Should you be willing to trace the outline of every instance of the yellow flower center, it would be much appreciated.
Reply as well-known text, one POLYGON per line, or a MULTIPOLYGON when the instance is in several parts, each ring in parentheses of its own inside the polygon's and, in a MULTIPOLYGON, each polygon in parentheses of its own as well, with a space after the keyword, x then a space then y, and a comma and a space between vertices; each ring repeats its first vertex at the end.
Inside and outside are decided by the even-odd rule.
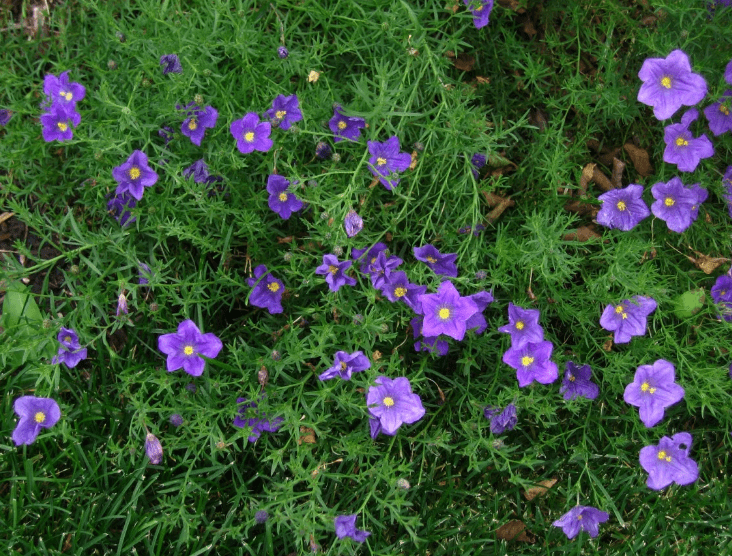
POLYGON ((44 422, 46 418, 46 417, 44 413, 39 411, 34 416, 34 420, 35 422, 40 424, 44 422))
POLYGON ((337 126, 339 130, 344 130, 347 126, 346 122, 341 120, 341 121, 338 122, 337 126))
POLYGON ((189 356, 193 354, 194 353, 194 349, 193 346, 189 345, 186 345, 183 351, 186 356, 189 356))
POLYGON ((577 517, 577 520, 582 520, 583 518, 583 517, 580 513, 577 517))
POLYGON ((427 256, 426 258, 429 263, 433 264, 437 262, 436 259, 430 256, 427 256))
POLYGON ((672 459, 670 455, 667 455, 665 451, 662 450, 658 452, 657 456, 659 460, 664 460, 665 458, 665 461, 670 462, 672 459))
POLYGON ((196 120, 193 118, 190 119, 188 126, 189 130, 196 130, 198 126, 196 120))
POLYGON ((345 371, 347 367, 346 363, 345 362, 341 362, 340 365, 340 369, 343 371, 345 371))
POLYGON ((67 335, 67 336, 64 337, 64 342, 68 343, 71 342, 71 337, 67 335))
POLYGON ((397 287, 396 289, 395 287, 394 293, 395 297, 403 297, 405 294, 406 296, 406 289, 402 287, 397 287))
POLYGON ((333 275, 337 273, 338 269, 338 268, 332 265, 329 265, 328 270, 333 275))
POLYGON ((287 111, 281 110, 275 112, 275 115, 277 119, 281 119, 285 117, 287 111))
POLYGON ((524 329, 525 325, 523 321, 518 321, 515 326, 516 329, 520 331, 524 329))
POLYGON ((277 292, 280 288, 279 284, 277 282, 273 282, 269 284, 268 283, 267 287, 272 293, 277 292))
POLYGON ((378 157, 376 162, 378 166, 382 166, 386 164, 386 159, 382 157, 378 157))
POLYGON ((390 407, 394 406, 395 402, 394 403, 394 399, 388 396, 383 399, 383 404, 388 407, 390 407))
POLYGON ((617 305, 619 306, 616 306, 615 311, 616 314, 620 314, 623 313, 624 309, 625 308, 621 305, 617 305))
POLYGON ((661 84, 664 88, 669 89, 670 89, 672 84, 671 79, 670 77, 666 76, 664 76, 661 80, 661 84))
POLYGON ((722 104, 719 108, 720 112, 721 112, 726 116, 727 116, 731 113, 730 112, 729 108, 722 104))
POLYGON ((141 176, 141 172, 139 168, 135 166, 133 166, 129 171, 129 177, 133 180, 137 179, 141 176))
POLYGON ((63 93, 64 98, 68 101, 71 101, 73 97, 72 93, 70 92, 67 92, 63 93))
POLYGON ((568 379, 570 382, 574 382, 575 380, 575 376, 570 374, 568 378, 568 379))
POLYGON ((67 124, 62 122, 58 122, 57 125, 58 129, 62 132, 64 132, 68 129, 68 125, 67 124))
POLYGON ((288 197, 286 193, 282 192, 283 193, 280 193, 278 197, 279 201, 284 202, 286 201, 288 197))
POLYGON ((440 309, 439 308, 438 314, 439 318, 443 320, 446 320, 450 318, 451 313, 449 308, 444 307, 440 309))
POLYGON ((252 131, 245 133, 244 136, 245 141, 249 142, 249 143, 253 142, 254 138, 254 132, 250 132, 252 131))
POLYGON ((626 208, 626 203, 623 201, 618 201, 618 202, 616 206, 619 211, 625 211, 627 207, 626 208))
POLYGON ((684 146, 688 146, 689 142, 682 137, 677 137, 677 140, 676 138, 675 142, 678 147, 684 146))
POLYGON ((522 366, 527 367, 531 365, 534 361, 534 358, 530 356, 526 356, 522 357, 521 362, 522 366))
POLYGON ((667 197, 664 201, 665 206, 670 207, 674 205, 675 203, 674 199, 671 197, 667 197))

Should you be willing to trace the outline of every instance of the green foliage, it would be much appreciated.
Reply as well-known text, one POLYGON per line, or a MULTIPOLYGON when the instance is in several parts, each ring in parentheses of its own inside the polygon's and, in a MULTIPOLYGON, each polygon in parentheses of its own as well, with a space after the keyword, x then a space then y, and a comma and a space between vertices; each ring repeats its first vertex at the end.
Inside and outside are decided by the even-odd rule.
MULTIPOLYGON (((663 125, 636 99, 641 62, 682 47, 708 82, 711 96, 721 94, 732 34, 731 9, 710 15, 703 2, 525 2, 518 12, 495 4, 489 26, 477 31, 461 1, 454 12, 444 1, 361 0, 357 2, 125 1, 80 0, 53 7, 46 32, 29 38, 17 29, 0 35, 0 99, 14 116, 0 132, 0 201, 39 241, 35 249, 18 237, 3 262, 2 366, 4 438, 0 443, 0 537, 9 554, 172 554, 273 555, 310 552, 316 543, 327 554, 704 554, 729 547, 729 459, 732 395, 727 347, 732 325, 719 319, 707 291, 729 263, 706 275, 687 256, 728 257, 732 232, 720 180, 732 147, 729 135, 713 138, 716 154, 683 182, 700 184, 711 192, 692 228, 677 235, 652 216, 630 232, 602 229, 586 242, 572 234, 593 219, 564 208, 579 197, 581 169, 591 161, 610 176, 600 157, 605 147, 627 163, 622 182, 649 186, 677 174, 663 162, 663 125), (410 308, 390 302, 356 271, 357 285, 332 293, 314 271, 326 253, 368 247, 381 240, 411 280, 436 292, 441 279, 413 257, 412 248, 428 243, 457 256, 459 276, 452 281, 464 296, 491 290, 496 299, 484 313, 489 328, 481 335, 470 332, 443 357, 413 350, 410 308), (537 309, 561 374, 567 361, 591 365, 601 393, 597 400, 563 400, 557 383, 518 388, 514 371, 501 361, 510 339, 496 330, 506 323, 508 302, 537 309), (656 427, 647 430, 621 396, 637 367, 662 358, 672 362, 686 394, 656 427), (637 460, 640 448, 680 431, 691 431, 701 478, 692 485, 651 492, 637 460), (364 393, 380 375, 407 378, 427 409, 423 420, 371 441, 364 393), (44 77, 64 71, 86 87, 81 123, 68 143, 44 143, 38 123, 44 77), (186 318, 223 339, 224 349, 199 378, 167 370, 156 341, 186 318), (247 112, 263 113, 278 94, 297 94, 304 117, 289 131, 273 129, 274 149, 242 156, 228 127, 247 112), (138 148, 161 177, 131 212, 137 221, 124 228, 106 211, 113 170, 138 148), (620 346, 597 324, 604 306, 635 295, 649 295, 659 303, 644 335, 620 346), (15 425, 12 402, 23 394, 55 397, 63 418, 30 446, 14 447, 9 437, 15 425), (416 162, 392 193, 372 181, 365 141, 384 141, 395 134, 416 162), (612 516, 594 540, 583 534, 570 542, 552 523, 576 504, 597 506, 612 516), (246 280, 261 263, 286 284, 282 315, 252 307, 246 280), (272 172, 287 176, 308 208, 284 222, 267 205, 266 179, 272 172), (199 148, 178 132, 185 115, 176 108, 197 96, 220 112, 199 148), (281 429, 249 444, 249 431, 232 425, 241 398, 259 399, 258 411, 285 419, 281 429), (90 356, 75 369, 50 364, 60 326, 76 329, 90 356), (364 351, 373 366, 349 380, 318 381, 337 351, 364 351), (369 123, 359 142, 335 142, 327 125, 334 103, 369 123), (492 434, 481 410, 513 402, 519 407, 519 426, 499 438, 492 434), (334 517, 352 513, 371 535, 363 545, 334 537, 334 517), (182 171, 200 158, 224 181, 221 192, 183 177, 182 171), (620 147, 629 141, 648 151, 655 174, 641 177, 620 147), (500 540, 495 530, 513 519, 524 522, 536 542, 500 540), (147 429, 162 441, 163 464, 150 466, 143 449, 147 429), (364 231, 348 239, 342 221, 352 208, 364 218, 364 231), (184 73, 163 75, 158 58, 171 52, 179 55, 184 73), (525 490, 554 477, 558 483, 547 493, 527 501, 525 490), (322 161, 313 154, 318 141, 330 143, 338 157, 322 161), (490 161, 475 180, 470 160, 475 152, 490 161), (153 271, 148 286, 137 283, 141 261, 153 271), (514 202, 496 217, 492 194, 514 202), (115 303, 124 291, 131 310, 117 317, 115 303), (458 69, 451 58, 473 56, 472 70, 458 69), (163 125, 176 130, 169 146, 157 133, 163 125), (254 524, 258 509, 271 515, 266 524, 254 524), (179 429, 168 422, 174 412, 185 420, 179 429), (282 36, 291 55, 277 57, 282 36), (25 276, 33 280, 32 291, 18 285, 25 276)), ((585 195, 590 206, 601 192, 593 183, 585 195)))

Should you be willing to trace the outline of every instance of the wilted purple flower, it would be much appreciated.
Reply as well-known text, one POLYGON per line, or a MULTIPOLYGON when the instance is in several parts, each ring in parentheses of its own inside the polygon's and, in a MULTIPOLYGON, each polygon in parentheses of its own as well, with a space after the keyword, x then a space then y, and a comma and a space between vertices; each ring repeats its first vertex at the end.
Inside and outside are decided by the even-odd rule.
POLYGON ((625 402, 633 406, 639 407, 640 417, 646 427, 652 427, 663 419, 665 408, 678 402, 684 397, 684 389, 675 382, 675 370, 674 365, 664 359, 659 359, 652 365, 642 365, 638 367, 634 377, 634 381, 625 387, 624 398, 625 402))
POLYGON ((680 123, 667 126, 664 131, 664 139, 666 146, 664 151, 663 160, 668 163, 677 165, 679 171, 692 172, 696 169, 701 159, 708 158, 714 154, 714 149, 712 143, 705 134, 695 139, 689 129, 689 125, 698 118, 698 111, 694 108, 685 112, 680 123))
POLYGON ((358 141, 361 131, 365 126, 365 119, 356 117, 349 117, 343 114, 340 105, 334 105, 334 116, 329 121, 329 127, 335 136, 334 141, 338 142, 344 139, 348 139, 352 141, 358 141))
POLYGON ((174 131, 171 127, 163 125, 158 132, 159 136, 164 139, 164 146, 167 147, 169 143, 170 143, 174 135, 174 131))
POLYGON ((285 59, 289 56, 289 52, 287 48, 284 46, 279 46, 277 50, 279 59, 285 59))
POLYGON ((486 165, 487 159, 485 155, 479 153, 475 153, 471 158, 471 164, 472 166, 471 171, 475 179, 478 180, 480 176, 479 171, 486 165))
POLYGON ((478 29, 485 27, 489 22, 489 17, 494 5, 494 0, 463 0, 464 5, 468 7, 473 16, 473 25, 478 29))
POLYGON ((473 233, 474 237, 478 237, 483 230, 485 230, 485 226, 481 224, 476 224, 474 227, 473 233))
POLYGON ((258 524, 262 524, 266 522, 268 520, 269 516, 268 512, 267 512, 263 510, 260 510, 255 513, 255 522, 258 524))
POLYGON ((248 286, 254 288, 249 296, 249 303, 255 307, 266 308, 270 314, 282 313, 283 309, 281 304, 282 296, 284 292, 284 285, 282 281, 276 278, 269 273, 265 265, 258 265, 254 270, 254 276, 247 279, 248 286))
POLYGON ((163 456, 163 451, 162 446, 158 438, 153 434, 148 432, 146 436, 145 445, 145 450, 146 454, 149 459, 151 464, 156 465, 161 463, 163 456))
POLYGON ((411 163, 411 154, 400 152, 400 143, 398 137, 393 136, 385 142, 367 141, 368 149, 371 156, 369 160, 369 169, 373 175, 379 178, 379 180, 386 189, 390 191, 399 184, 400 179, 396 173, 407 170, 411 163))
POLYGON ((302 113, 299 108, 299 102, 297 96, 293 94, 289 96, 279 95, 275 98, 270 109, 265 112, 265 115, 282 130, 288 130, 293 123, 303 119, 302 113))
POLYGON ((315 273, 319 275, 324 275, 330 291, 337 292, 341 286, 347 285, 352 286, 356 284, 356 279, 345 275, 345 271, 352 265, 352 261, 348 260, 339 263, 337 256, 331 254, 327 254, 323 256, 323 264, 317 267, 315 273))
POLYGON ((293 212, 297 212, 303 208, 303 202, 294 195, 289 189, 290 181, 279 175, 271 174, 268 176, 266 189, 269 194, 268 201, 269 208, 276 213, 283 219, 288 220, 293 212))
POLYGON ((12 439, 17 446, 24 445, 30 445, 36 440, 37 436, 42 428, 49 428, 56 424, 61 416, 60 408, 57 402, 51 398, 45 398, 33 396, 23 396, 16 399, 13 406, 14 411, 20 418, 12 434, 12 439))
POLYGON ((553 349, 553 345, 549 340, 536 343, 527 343, 520 347, 512 347, 503 354, 502 361, 516 370, 519 387, 526 387, 535 380, 542 384, 550 384, 558 378, 558 369, 556 364, 550 360, 553 349))
POLYGON ((72 123, 74 127, 79 124, 80 118, 77 113, 59 104, 51 106, 47 111, 40 116, 40 121, 42 125, 42 134, 45 142, 50 142, 56 140, 62 142, 73 138, 72 123))
POLYGON ((599 532, 599 524, 608 521, 609 514, 596 508, 587 506, 576 506, 551 525, 561 528, 567 537, 570 540, 579 534, 580 531, 585 531, 593 538, 598 536, 599 532))
POLYGON ((638 93, 638 101, 654 108, 654 116, 660 120, 668 119, 683 105, 692 106, 698 103, 706 96, 707 86, 703 77, 692 72, 688 56, 682 50, 674 50, 665 58, 650 58, 645 60, 638 76, 643 82, 638 93))
POLYGON ((0 109, 0 126, 6 126, 9 122, 12 116, 12 112, 6 109, 0 109))
POLYGON ((177 428, 181 426, 184 422, 183 417, 179 414, 172 414, 169 419, 170 423, 177 428))
POLYGON ((600 319, 600 324, 605 330, 614 331, 614 341, 616 344, 621 343, 628 343, 632 336, 641 336, 645 334, 647 325, 647 317, 657 308, 657 303, 653 298, 645 296, 635 296, 631 299, 622 300, 618 305, 610 305, 606 306, 600 319))
POLYGON ((639 222, 651 214, 650 210, 642 199, 643 186, 636 184, 631 184, 624 188, 611 190, 598 196, 598 200, 602 201, 602 206, 596 217, 597 223, 612 229, 618 228, 622 231, 628 231, 635 227, 639 222))
POLYGON ((142 262, 138 262, 138 283, 140 286, 149 284, 149 280, 153 275, 152 271, 148 265, 142 262))
MULTIPOLYGON (((51 74, 46 75, 44 79, 43 91, 50 105, 59 104, 70 111, 75 110, 76 103, 85 97, 85 88, 80 84, 76 82, 70 82, 68 77, 69 71, 64 71, 57 77, 51 74)), ((77 121, 74 125, 78 125, 77 121)))
POLYGON ((316 144, 315 155, 319 158, 323 160, 327 159, 331 155, 332 151, 330 145, 322 141, 321 141, 316 144))
POLYGON ((129 310, 127 300, 124 291, 119 294, 117 302, 116 317, 118 317, 122 314, 128 314, 129 310))
POLYGON ((205 183, 209 176, 209 170, 208 166, 203 159, 199 159, 190 166, 183 170, 183 176, 187 178, 193 175, 195 183, 205 183))
POLYGON ((233 122, 230 127, 230 131, 237 143, 237 149, 243 154, 248 154, 256 150, 266 152, 270 150, 273 144, 272 140, 269 138, 271 133, 271 124, 268 122, 261 122, 257 113, 253 112, 249 112, 242 118, 233 122))
POLYGON ((115 192, 117 196, 123 193, 128 193, 137 200, 141 200, 144 192, 144 187, 149 187, 155 184, 158 179, 158 174, 150 168, 146 154, 139 150, 135 150, 128 158, 126 162, 114 168, 112 173, 114 178, 119 184, 115 192))
POLYGON ((647 486, 654 490, 660 490, 673 483, 683 486, 690 484, 697 480, 699 472, 697 463, 689 457, 692 441, 692 435, 686 432, 680 432, 671 437, 663 436, 657 445, 650 445, 641 449, 639 460, 644 470, 648 472, 647 486))
POLYGON ((201 354, 207 358, 216 358, 223 346, 221 340, 212 333, 202 334, 196 325, 192 320, 187 319, 180 323, 176 333, 171 333, 159 336, 158 341, 158 349, 167 355, 166 367, 168 372, 172 372, 182 368, 191 376, 201 376, 206 363, 201 354))
POLYGON ((476 303, 468 297, 461 297, 454 285, 448 280, 441 283, 437 293, 433 294, 424 294, 419 297, 424 317, 422 332, 425 337, 437 336, 444 334, 460 341, 464 338, 468 319, 479 310, 476 303))
POLYGON ((181 133, 190 138, 194 145, 200 146, 207 128, 214 128, 216 124, 218 116, 217 110, 210 106, 201 109, 197 106, 192 106, 192 102, 184 108, 192 108, 186 112, 188 116, 183 122, 181 126, 181 133))
POLYGON ((450 277, 458 277, 458 271, 455 262, 458 253, 441 254, 432 244, 428 244, 422 247, 413 247, 413 252, 416 259, 424 263, 437 274, 450 277))
POLYGON ((506 431, 511 431, 517 423, 517 410, 515 405, 511 403, 504 408, 503 410, 489 406, 484 409, 484 417, 490 421, 490 429, 493 434, 499 435, 506 431))
POLYGON ((276 432, 284 421, 284 418, 280 417, 270 419, 263 413, 256 411, 254 417, 247 418, 247 410, 250 409, 256 410, 259 405, 255 402, 251 402, 245 398, 237 398, 238 409, 238 413, 233 422, 234 426, 240 428, 251 427, 252 429, 248 437, 248 442, 254 442, 260 437, 262 432, 276 432))
POLYGON ((163 71, 163 75, 170 73, 177 73, 182 74, 182 67, 179 59, 176 54, 170 54, 161 56, 160 61, 160 65, 164 66, 163 71))
POLYGON ((353 237, 359 233, 363 228, 363 220, 354 210, 350 210, 347 214, 344 220, 344 226, 346 233, 348 237, 353 237))
POLYGON ((696 216, 691 214, 694 208, 698 215, 699 199, 699 192, 691 188, 685 187, 678 176, 670 179, 667 183, 659 182, 653 185, 651 191, 653 196, 656 200, 651 206, 651 210, 656 217, 666 222, 670 230, 680 233, 686 230, 692 223, 696 216))
POLYGON ((709 127, 715 136, 722 134, 728 131, 732 131, 732 90, 726 90, 724 94, 718 102, 712 104, 704 109, 704 113, 709 122, 709 127))
POLYGON ((393 270, 402 264, 403 260, 395 256, 387 256, 383 250, 375 257, 375 262, 371 263, 368 267, 370 273, 370 277, 372 285, 375 289, 380 289, 391 274, 393 270))
POLYGON ((537 309, 524 309, 509 302, 508 312, 509 320, 508 324, 498 328, 499 332, 511 334, 511 347, 518 348, 522 347, 528 343, 535 343, 542 342, 544 338, 542 327, 538 323, 541 312, 537 309))
POLYGON ((335 531, 338 538, 342 539, 346 537, 350 537, 355 541, 360 543, 364 542, 371 533, 364 530, 358 530, 355 526, 357 517, 357 513, 352 515, 341 515, 336 517, 334 521, 335 531))
POLYGON ((361 351, 357 351, 350 354, 344 351, 337 351, 333 366, 318 376, 319 380, 323 381, 338 377, 344 380, 349 380, 354 372, 361 372, 371 367, 370 361, 361 351))
POLYGON ((185 387, 186 390, 191 393, 194 394, 196 393, 197 389, 196 385, 193 383, 187 383, 185 387))
POLYGON ((81 348, 78 338, 78 336, 74 330, 65 328, 61 328, 57 338, 60 344, 57 355, 52 358, 52 364, 64 363, 69 368, 74 368, 78 365, 80 361, 86 359, 88 354, 87 348, 81 348))
POLYGON ((590 365, 577 366, 573 361, 568 361, 565 368, 565 373, 560 390, 565 400, 571 400, 580 397, 584 397, 593 401, 599 394, 599 387, 591 379, 591 369, 590 365))
POLYGON ((393 379, 383 376, 378 376, 375 381, 376 386, 369 387, 366 397, 369 412, 372 417, 370 424, 371 437, 375 438, 381 432, 387 435, 395 435, 400 426, 404 423, 411 424, 422 418, 426 414, 420 398, 417 394, 412 393, 411 386, 408 379, 403 377, 393 379))
POLYGON ((475 274, 475 279, 479 281, 484 281, 487 277, 487 272, 484 270, 477 270, 475 274))
POLYGON ((126 193, 117 194, 111 197, 107 204, 107 210, 116 218, 120 225, 124 227, 136 221, 136 217, 131 217, 129 210, 136 206, 137 201, 130 193, 124 192, 126 193))

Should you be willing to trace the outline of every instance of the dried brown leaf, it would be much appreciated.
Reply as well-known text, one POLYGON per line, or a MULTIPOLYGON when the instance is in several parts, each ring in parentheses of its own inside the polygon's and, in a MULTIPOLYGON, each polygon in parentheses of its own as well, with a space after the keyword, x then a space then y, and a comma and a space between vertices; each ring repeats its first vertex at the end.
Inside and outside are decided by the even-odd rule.
POLYGON ((604 351, 609 352, 612 350, 613 342, 612 337, 610 337, 603 343, 602 348, 604 351))
POLYGON ((479 85, 483 85, 490 84, 490 78, 481 76, 476 76, 476 80, 479 85))
POLYGON ((301 426, 300 429, 301 436, 296 440, 300 446, 303 443, 308 443, 312 444, 316 443, 316 439, 314 430, 305 426, 301 426))
POLYGON ((413 170, 416 168, 418 160, 418 153, 415 149, 411 154, 411 161, 409 166, 409 170, 413 170))
POLYGON ((644 177, 652 175, 654 171, 652 165, 651 165, 649 156, 646 150, 635 146, 631 143, 626 143, 623 147, 630 157, 634 167, 638 174, 644 177))
POLYGON ((381 359, 382 355, 381 351, 375 350, 372 355, 372 359, 373 361, 377 361, 381 359))
POLYGON ((532 543, 535 541, 534 537, 530 532, 526 531, 526 526, 521 520, 513 520, 501 526, 496 532, 498 539, 509 541, 514 540, 532 543))
POLYGON ((550 479, 539 482, 536 486, 528 488, 524 492, 524 497, 529 501, 533 500, 535 497, 543 495, 551 488, 556 484, 557 480, 555 477, 554 479, 550 479))
POLYGON ((447 51, 446 56, 451 60, 453 64, 458 70, 467 72, 472 70, 475 64, 475 58, 469 54, 461 53, 457 55, 452 51, 447 51))
POLYGON ((612 182, 615 188, 622 188, 622 177, 626 164, 617 158, 613 158, 612 171, 612 182))
POLYGON ((578 241, 585 242, 591 239, 601 239, 602 236, 587 226, 582 226, 574 231, 566 234, 562 237, 566 241, 578 241))
POLYGON ((726 262, 730 262, 730 259, 721 257, 712 257, 704 254, 697 251, 693 250, 697 256, 696 260, 694 257, 688 256, 687 257, 696 267, 700 269, 706 274, 710 274, 715 271, 718 267, 726 262))
POLYGON ((9 219, 14 216, 14 213, 12 212, 2 212, 4 213, 0 214, 0 223, 1 223, 9 219))

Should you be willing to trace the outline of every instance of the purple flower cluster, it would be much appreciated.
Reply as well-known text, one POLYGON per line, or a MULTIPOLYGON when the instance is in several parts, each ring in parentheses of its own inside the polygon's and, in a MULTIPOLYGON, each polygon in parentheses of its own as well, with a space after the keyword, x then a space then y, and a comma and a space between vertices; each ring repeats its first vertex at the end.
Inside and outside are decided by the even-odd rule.
POLYGON ((45 75, 43 88, 45 99, 41 106, 45 110, 40 117, 40 121, 43 127, 42 134, 45 141, 50 142, 55 140, 64 141, 72 139, 73 135, 72 129, 79 125, 81 117, 76 108, 76 104, 85 97, 85 89, 81 84, 69 81, 68 71, 64 71, 57 77, 51 74, 45 75))
POLYGON ((556 364, 550 360, 553 349, 552 342, 544 340, 544 331, 538 323, 540 310, 526 309, 516 306, 510 301, 508 311, 509 323, 499 328, 499 332, 508 333, 511 337, 511 347, 503 354, 502 361, 516 370, 519 387, 524 387, 536 381, 542 384, 550 384, 558 378, 558 369, 556 364))
POLYGON ((606 330, 614 332, 614 340, 615 344, 628 343, 633 336, 641 336, 645 334, 647 325, 647 317, 657 308, 657 303, 653 298, 645 296, 635 296, 631 299, 626 299, 615 305, 611 304, 606 306, 600 318, 600 325, 606 330))
POLYGON ((69 368, 73 368, 77 366, 80 361, 87 358, 87 348, 82 348, 79 342, 78 336, 74 330, 65 328, 61 328, 57 338, 60 345, 56 356, 53 357, 52 364, 64 363, 69 368))
POLYGON ((473 25, 478 29, 485 27, 489 22, 489 18, 494 4, 494 0, 463 0, 464 5, 466 6, 473 16, 473 25))
POLYGON ((248 437, 248 442, 254 442, 260 437, 262 432, 275 432, 279 430, 285 418, 279 417, 271 419, 265 414, 257 410, 253 417, 247 417, 248 410, 256 410, 258 406, 257 402, 251 402, 245 398, 237 398, 237 403, 239 406, 238 411, 233 423, 236 427, 241 428, 250 427, 251 431, 248 437))
POLYGON ((506 431, 511 431, 517 423, 517 408, 513 403, 508 405, 503 409, 491 406, 486 407, 483 412, 484 417, 490 421, 490 429, 493 434, 499 435, 506 431))

